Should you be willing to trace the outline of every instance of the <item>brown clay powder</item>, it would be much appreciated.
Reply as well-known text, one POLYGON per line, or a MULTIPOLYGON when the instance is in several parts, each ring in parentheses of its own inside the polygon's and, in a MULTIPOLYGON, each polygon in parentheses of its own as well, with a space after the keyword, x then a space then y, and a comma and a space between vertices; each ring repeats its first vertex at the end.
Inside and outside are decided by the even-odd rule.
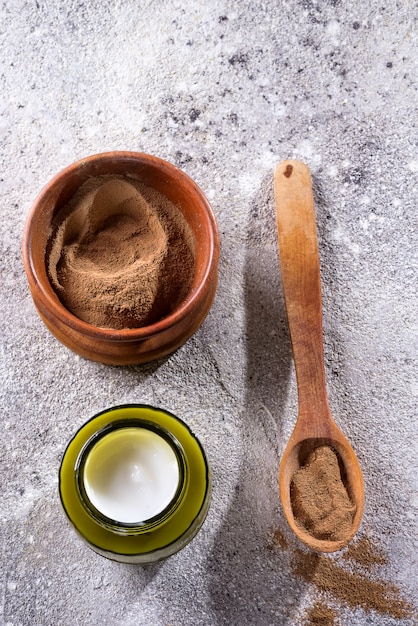
POLYGON ((353 560, 366 569, 371 569, 376 565, 383 565, 387 563, 387 558, 370 539, 364 537, 349 545, 342 558, 347 561, 353 560))
POLYGON ((400 597, 399 590, 396 586, 387 582, 375 581, 358 573, 354 573, 342 568, 333 560, 325 556, 314 553, 307 553, 297 548, 292 561, 293 573, 306 581, 314 584, 320 591, 329 593, 337 600, 354 609, 360 607, 366 611, 375 611, 381 614, 386 614, 399 619, 411 616, 413 608, 407 601, 400 597))
POLYGON ((334 610, 332 609, 322 602, 317 602, 310 608, 309 608, 306 614, 306 621, 303 623, 307 626, 334 626, 336 622, 336 616, 334 610))
POLYGON ((47 259, 48 274, 53 287, 64 306, 82 320, 100 327, 116 329, 141 327, 152 323, 166 316, 187 295, 193 279, 195 264, 194 241, 191 230, 179 209, 159 192, 135 180, 121 177, 100 176, 87 180, 70 201, 59 213, 54 223, 50 237, 47 259))
MULTIPOLYGON (((417 618, 417 614, 413 605, 401 595, 400 589, 395 585, 387 581, 378 579, 376 569, 386 564, 388 560, 386 555, 367 537, 361 537, 356 540, 338 557, 334 558, 309 551, 305 551, 292 545, 288 548, 291 554, 291 565, 293 574, 316 587, 316 595, 323 594, 325 601, 329 598, 332 602, 332 608, 323 602, 317 602, 307 609, 305 616, 308 625, 321 624, 321 614, 328 614, 330 620, 332 612, 337 622, 340 611, 336 602, 354 609, 360 608, 367 612, 374 612, 400 619, 417 618), (359 572, 359 565, 363 572, 359 572)), ((281 542, 274 542, 273 547, 288 549, 281 546, 281 542)), ((282 535, 281 530, 277 529, 274 534, 282 535)))
POLYGON ((271 538, 271 542, 273 546, 277 546, 280 548, 284 549, 288 547, 288 544, 286 539, 284 535, 281 531, 280 529, 276 529, 272 534, 271 538))
POLYGON ((293 511, 296 521, 314 537, 318 539, 337 540, 344 539, 350 534, 355 508, 349 497, 342 480, 337 456, 329 446, 322 446, 317 448, 309 455, 305 464, 295 472, 291 482, 291 499, 293 511))

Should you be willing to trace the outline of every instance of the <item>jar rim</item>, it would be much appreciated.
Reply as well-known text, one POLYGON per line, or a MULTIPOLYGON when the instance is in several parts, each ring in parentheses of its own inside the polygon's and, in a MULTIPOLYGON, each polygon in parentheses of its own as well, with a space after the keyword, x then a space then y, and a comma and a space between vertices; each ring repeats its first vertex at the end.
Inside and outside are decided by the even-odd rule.
POLYGON ((152 421, 139 418, 132 418, 108 423, 90 437, 81 450, 78 457, 75 470, 78 490, 81 500, 87 511, 98 523, 103 525, 112 531, 124 534, 135 534, 143 532, 148 532, 157 525, 164 523, 179 505, 186 489, 186 468, 184 451, 179 441, 166 429, 152 421), (179 473, 178 487, 167 506, 160 512, 150 518, 133 523, 120 522, 109 517, 98 510, 89 498, 84 485, 84 471, 89 453, 102 438, 111 433, 126 428, 142 428, 157 434, 169 444, 174 453, 178 463, 179 473))

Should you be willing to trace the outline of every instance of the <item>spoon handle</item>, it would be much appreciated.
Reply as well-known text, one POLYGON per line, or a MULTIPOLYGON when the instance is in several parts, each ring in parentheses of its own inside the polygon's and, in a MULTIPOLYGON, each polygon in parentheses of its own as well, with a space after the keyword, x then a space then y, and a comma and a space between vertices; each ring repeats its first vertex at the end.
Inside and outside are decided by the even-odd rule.
POLYGON ((330 415, 326 393, 322 328, 322 311, 319 257, 311 177, 308 167, 300 161, 291 160, 281 162, 276 168, 274 176, 274 186, 281 272, 283 287, 297 380, 299 407, 299 417, 308 416, 317 416, 318 422, 330 415))

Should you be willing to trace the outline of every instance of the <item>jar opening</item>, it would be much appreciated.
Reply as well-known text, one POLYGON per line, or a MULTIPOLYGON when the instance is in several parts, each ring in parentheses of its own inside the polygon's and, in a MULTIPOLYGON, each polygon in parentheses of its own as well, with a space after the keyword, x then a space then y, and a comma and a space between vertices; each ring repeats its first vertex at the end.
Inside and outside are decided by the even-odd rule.
POLYGON ((83 502, 89 513, 99 522, 116 530, 125 531, 140 529, 145 530, 162 521, 166 516, 170 514, 181 496, 184 479, 184 466, 182 454, 178 443, 167 431, 141 421, 133 424, 131 419, 129 424, 111 424, 89 440, 79 456, 78 471, 78 486, 83 502))

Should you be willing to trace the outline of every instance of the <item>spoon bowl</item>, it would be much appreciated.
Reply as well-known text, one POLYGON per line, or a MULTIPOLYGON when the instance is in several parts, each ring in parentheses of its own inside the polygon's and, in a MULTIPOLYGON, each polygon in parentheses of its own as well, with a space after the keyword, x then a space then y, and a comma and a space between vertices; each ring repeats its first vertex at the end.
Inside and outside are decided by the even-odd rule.
POLYGON ((364 504, 364 490, 361 469, 357 458, 347 439, 339 428, 334 423, 328 436, 306 436, 300 425, 307 423, 303 420, 298 420, 297 425, 287 445, 281 461, 279 473, 279 487, 282 506, 288 523, 292 531, 304 544, 317 551, 324 552, 334 552, 343 548, 355 535, 360 525, 364 504), (291 485, 293 476, 305 463, 311 453, 320 446, 328 446, 336 453, 339 463, 341 478, 350 499, 355 506, 355 510, 350 533, 338 540, 318 539, 296 521, 291 500, 291 485))
POLYGON ((310 548, 323 552, 334 552, 344 547, 355 536, 360 524, 364 506, 364 487, 361 469, 355 453, 347 439, 335 423, 329 408, 326 388, 322 332, 322 310, 319 259, 312 187, 309 169, 300 161, 290 160, 281 162, 275 170, 274 180, 279 248, 282 280, 296 373, 299 409, 297 422, 281 460, 279 475, 280 498, 287 521, 294 534, 310 548), (330 448, 337 458, 342 483, 353 509, 352 521, 349 530, 339 537, 315 537, 295 516, 292 501, 292 482, 295 475, 305 464, 312 453, 324 446, 330 448))

